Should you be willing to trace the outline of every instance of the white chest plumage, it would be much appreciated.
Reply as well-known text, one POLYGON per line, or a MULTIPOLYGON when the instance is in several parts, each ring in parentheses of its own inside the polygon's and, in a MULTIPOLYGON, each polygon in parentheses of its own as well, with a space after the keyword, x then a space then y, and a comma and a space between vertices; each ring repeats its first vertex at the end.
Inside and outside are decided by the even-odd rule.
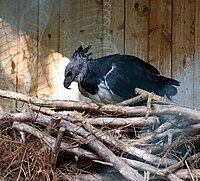
POLYGON ((87 93, 89 98, 94 102, 99 102, 107 104, 115 104, 121 102, 123 99, 118 96, 111 91, 108 86, 107 86, 105 81, 103 81, 98 85, 98 89, 99 89, 97 93, 93 95, 94 94, 87 93))
POLYGON ((117 95, 113 93, 113 92, 110 88, 106 80, 108 75, 110 75, 114 70, 116 68, 114 64, 113 63, 111 68, 104 77, 104 80, 101 80, 100 84, 98 86, 98 91, 97 93, 93 95, 94 94, 87 93, 89 98, 94 102, 99 102, 107 104, 115 104, 120 102, 124 100, 123 99, 117 95))

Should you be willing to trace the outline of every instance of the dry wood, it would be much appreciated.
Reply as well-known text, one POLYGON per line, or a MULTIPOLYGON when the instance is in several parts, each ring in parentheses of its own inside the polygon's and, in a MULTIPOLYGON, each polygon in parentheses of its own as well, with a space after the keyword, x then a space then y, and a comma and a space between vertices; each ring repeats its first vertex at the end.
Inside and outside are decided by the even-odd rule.
MULTIPOLYGON (((57 157, 59 150, 59 144, 61 143, 57 143, 61 141, 61 138, 58 134, 57 138, 58 142, 53 138, 51 138, 38 130, 30 126, 23 123, 19 123, 15 122, 13 123, 13 127, 19 129, 17 130, 25 131, 34 135, 41 139, 47 143, 52 142, 51 144, 47 144, 50 146, 51 145, 52 150, 52 154, 55 154, 52 157, 52 160, 53 164, 55 161, 55 159, 53 159, 57 157), (48 141, 49 138, 55 140, 55 144, 54 141, 48 141), (49 137, 48 139, 46 138, 49 137), (44 136, 41 136, 42 135, 44 136)), ((140 162, 123 158, 128 164, 134 168, 149 171, 152 173, 157 174, 163 176, 164 172, 163 174, 161 170, 160 170, 155 167, 151 166, 147 164, 144 164, 140 162)), ((77 155, 81 156, 83 155, 79 154, 77 155)), ((62 135, 64 130, 62 130, 62 131, 62 135)), ((61 129, 62 129, 64 128, 62 126, 61 129)), ((43 124, 45 123, 41 122, 39 123, 43 123, 43 124)), ((66 146, 64 142, 65 148, 66 146)), ((17 113, 15 114, 20 114, 18 113, 17 113)), ((26 116, 25 119, 26 121, 26 116)), ((69 147, 68 145, 67 147, 69 147)))
POLYGON ((53 127, 54 126, 58 125, 60 123, 61 119, 62 118, 58 117, 52 116, 50 121, 48 121, 47 130, 47 132, 51 133, 50 132, 53 127))
MULTIPOLYGON (((152 174, 157 175, 168 178, 169 180, 174 181, 182 181, 182 179, 180 179, 177 175, 173 174, 167 174, 162 170, 149 164, 134 160, 125 158, 122 158, 128 165, 136 169, 150 172, 152 174)), ((98 163, 100 163, 112 166, 112 164, 108 163, 102 163, 102 162, 97 160, 98 163)), ((95 162, 97 161, 95 160, 94 160, 95 162)))
MULTIPOLYGON (((140 158, 144 159, 146 161, 151 163, 155 165, 170 165, 175 163, 175 161, 173 160, 168 159, 164 158, 160 158, 148 153, 143 150, 140 149, 133 146, 127 146, 122 142, 116 140, 112 137, 107 135, 101 131, 94 128, 93 127, 90 131, 95 135, 101 140, 115 147, 117 147, 122 150, 140 158), (95 132, 92 131, 96 130, 95 131, 95 132)), ((78 118, 83 122, 86 120, 80 116, 82 115, 80 113, 77 118, 76 116, 75 118, 67 116, 63 117, 66 119, 71 120, 71 122, 77 121, 78 118)), ((77 129, 73 130, 80 134, 83 134, 84 132, 84 131, 80 126, 79 129, 77 129)), ((70 124, 66 122, 62 120, 61 124, 70 124)), ((65 125, 66 129, 68 129, 67 125, 66 127, 65 125)), ((53 114, 53 111, 52 112, 53 114)))
POLYGON ((103 174, 84 174, 73 176, 75 177, 70 180, 81 181, 112 181, 110 180, 115 181, 125 181, 124 177, 121 176, 117 174, 112 174, 112 171, 111 173, 103 174))
POLYGON ((8 121, 12 121, 10 122, 17 121, 21 121, 19 120, 28 121, 32 121, 33 119, 33 114, 29 113, 30 112, 26 112, 24 113, 6 113, 0 114, 0 120, 1 122, 8 121))
MULTIPOLYGON (((111 162, 116 169, 126 178, 130 180, 137 181, 138 181, 142 180, 142 176, 138 174, 139 173, 127 165, 119 158, 118 158, 107 148, 99 141, 92 135, 91 135, 85 131, 84 131, 83 135, 88 141, 88 145, 97 152, 98 155, 106 161, 111 162)), ((30 133, 44 141, 50 147, 54 150, 53 146, 55 141, 55 139, 50 136, 46 135, 46 134, 39 131, 37 129, 23 123, 15 122, 14 121, 13 126, 13 127, 21 131, 25 131, 30 133)), ((88 152, 81 149, 74 148, 70 148, 70 145, 67 144, 62 142, 61 144, 61 148, 62 150, 66 150, 79 156, 84 156, 88 155, 89 157, 87 158, 93 158, 90 156, 94 156, 92 154, 89 156, 88 152), (83 155, 81 154, 84 153, 83 155)), ((77 126, 73 125, 73 124, 66 121, 65 122, 65 128, 72 132, 73 130, 77 130, 80 128, 77 126)))
POLYGON ((176 119, 172 119, 174 120, 169 120, 164 123, 161 125, 155 130, 153 131, 156 133, 160 133, 165 131, 169 129, 174 126, 178 126, 177 125, 178 120, 176 119))
POLYGON ((131 166, 136 169, 141 170, 147 171, 151 173, 152 174, 153 174, 165 177, 172 181, 182 181, 182 179, 181 179, 174 174, 167 174, 164 172, 162 171, 164 170, 158 169, 158 168, 148 164, 137 161, 124 158, 122 159, 126 162, 131 166))
MULTIPOLYGON (((106 164, 111 165, 121 173, 127 180, 141 180, 151 178, 150 173, 159 177, 174 181, 182 181, 181 176, 176 174, 175 170, 182 168, 184 159, 188 170, 189 175, 185 176, 195 178, 189 166, 187 163, 193 159, 198 159, 194 155, 188 158, 189 149, 180 163, 176 159, 168 158, 167 152, 163 158, 156 155, 158 153, 163 155, 163 149, 169 144, 187 144, 191 142, 197 143, 199 139, 198 135, 200 128, 199 120, 200 116, 200 110, 174 104, 167 100, 164 100, 158 96, 154 99, 154 95, 145 91, 139 90, 143 95, 147 95, 149 99, 160 101, 163 103, 161 104, 149 102, 149 108, 142 106, 133 107, 114 105, 101 105, 81 103, 72 101, 59 101, 39 99, 34 97, 26 96, 22 94, 5 91, 0 91, 0 97, 4 97, 22 101, 28 103, 31 109, 31 113, 27 112, 19 113, 0 114, 0 121, 5 123, 9 122, 13 122, 13 127, 20 131, 29 133, 37 137, 43 142, 47 144, 52 150, 51 160, 52 166, 56 166, 56 161, 60 150, 64 150, 71 154, 95 160, 100 164, 106 164), (157 128, 151 132, 145 133, 146 130, 142 130, 144 133, 138 134, 137 139, 129 139, 124 138, 119 140, 116 135, 110 135, 109 130, 112 126, 128 128, 142 127, 147 130, 146 124, 157 128), (66 142, 62 142, 62 140, 65 129, 71 135, 73 139, 77 141, 78 145, 74 146, 66 142), (176 135, 182 133, 189 135, 198 134, 187 141, 177 139, 176 135), (140 161, 133 160, 117 156, 114 152, 118 153, 120 151, 125 155, 127 154, 140 159, 140 161), (163 115, 173 115, 173 119, 165 122, 160 122, 159 117, 163 115), (35 123, 46 126, 47 131, 42 132, 35 128, 35 123), (56 139, 49 135, 53 131, 57 130, 57 127, 61 127, 56 139), (83 145, 93 150, 88 151, 77 146, 83 145), (136 170, 142 170, 147 174, 140 175, 136 170), (112 148, 113 152, 104 145, 104 142, 110 148, 112 148), (29 122, 32 126, 22 123, 20 122, 29 122), (102 127, 103 131, 93 126, 102 127), (168 143, 164 138, 168 137, 168 143), (151 115, 145 118, 144 115, 151 115), (85 112, 80 114, 80 111, 85 112)), ((162 118, 166 120, 166 116, 162 118)))
POLYGON ((165 140, 165 139, 167 136, 169 140, 169 137, 173 137, 179 134, 185 134, 193 136, 200 130, 200 124, 195 124, 190 126, 189 126, 186 128, 181 128, 169 129, 163 132, 159 133, 154 132, 147 135, 148 136, 142 137, 141 137, 140 141, 143 142, 148 143, 153 142, 157 140, 165 140))
POLYGON ((86 139, 87 139, 87 145, 92 149, 104 160, 113 164, 113 167, 119 171, 123 176, 129 180, 141 181, 143 178, 138 172, 126 164, 124 162, 121 158, 116 157, 109 149, 92 134, 86 131, 82 128, 71 123, 67 121, 61 121, 61 126, 65 127, 69 132, 73 132, 76 134, 78 133, 86 139))
MULTIPOLYGON (((61 140, 61 138, 58 134, 57 139, 56 139, 51 137, 33 127, 23 123, 15 122, 13 123, 13 127, 21 131, 25 131, 37 137, 49 145, 52 149, 52 153, 53 155, 51 159, 52 159, 52 163, 55 164, 56 158, 58 154, 59 150, 59 145, 60 143, 57 143, 60 142, 61 140), (58 141, 59 142, 55 141, 58 140, 58 141)), ((121 158, 124 160, 131 166, 134 168, 149 171, 152 173, 157 174, 163 176, 163 174, 161 170, 157 169, 157 168, 141 162, 124 158, 121 158)), ((70 152, 70 153, 74 153, 76 155, 81 156, 83 155, 81 153, 74 151, 76 152, 71 152, 72 151, 67 149, 70 146, 65 143, 61 143, 61 147, 62 150, 65 150, 70 152)), ((40 123, 44 124, 43 120, 41 118, 39 122, 40 123)), ((26 119, 21 121, 25 121, 27 120, 26 117, 23 116, 23 118, 25 118, 26 119)), ((94 155, 93 159, 97 159, 98 157, 94 158, 96 157, 94 155)), ((21 113, 24 115, 28 115, 30 114, 21 113)), ((62 135, 64 130, 62 130, 61 129, 62 135)), ((20 113, 18 113, 13 114, 16 115, 20 113)), ((85 154, 82 156, 86 156, 86 154, 85 154)), ((91 158, 91 155, 90 157, 87 158, 91 158)), ((63 129, 63 127, 60 128, 63 129)), ((16 118, 18 118, 17 116, 16 118)), ((22 119, 22 117, 20 118, 22 119)), ((31 118, 33 118, 32 116, 31 118)), ((83 152, 85 152, 84 150, 83 152)))
POLYGON ((51 159, 51 163, 53 166, 54 169, 56 166, 57 159, 60 149, 61 142, 63 137, 64 131, 65 133, 65 128, 61 127, 60 128, 58 132, 57 137, 55 141, 55 143, 52 150, 51 159))
MULTIPOLYGON (((160 144, 151 144, 153 143, 147 144, 134 144, 132 143, 135 147, 139 148, 147 152, 148 153, 155 155, 162 153, 164 150, 164 146, 160 144)), ((131 143, 130 139, 128 143, 127 141, 127 144, 131 145, 131 143)), ((123 142, 125 142, 124 139, 123 142)))
POLYGON ((176 163, 176 161, 171 159, 157 157, 157 156, 150 154, 136 147, 124 144, 122 141, 118 140, 117 140, 111 136, 95 128, 91 125, 86 129, 90 130, 90 133, 92 133, 100 140, 107 143, 112 146, 130 154, 142 159, 154 165, 159 166, 157 165, 163 166, 170 165, 176 163))
MULTIPOLYGON (((111 105, 102 105, 104 106, 94 104, 94 103, 89 104, 73 101, 63 101, 38 99, 37 97, 26 96, 22 94, 13 92, 0 90, 0 97, 1 97, 18 100, 21 101, 28 103, 33 104, 44 107, 55 108, 70 110, 89 111, 100 112, 100 113, 116 115, 133 116, 145 116, 147 111, 147 110, 146 106, 131 107, 127 107, 111 105)), ((196 120, 196 121, 200 120, 200 110, 186 107, 178 105, 164 105, 152 104, 152 109, 150 115, 178 115, 188 119, 189 121, 192 120, 196 120)))
POLYGON ((140 126, 151 125, 156 126, 154 125, 159 125, 159 123, 160 123, 158 118, 154 116, 151 116, 147 118, 147 119, 143 117, 128 117, 124 118, 114 117, 105 117, 89 118, 85 118, 86 120, 87 121, 94 126, 112 125, 113 126, 124 126, 128 125, 133 126, 140 126))
MULTIPOLYGON (((147 119, 143 117, 126 117, 122 118, 116 117, 100 117, 88 118, 84 118, 91 124, 95 126, 103 126, 107 125, 116 126, 127 126, 125 125, 133 126, 137 126, 154 125, 152 126, 159 125, 159 122, 160 124, 158 117, 152 116, 151 116, 147 118, 147 119)), ((60 120, 60 118, 56 118, 56 119, 45 115, 41 113, 41 112, 46 113, 48 112, 48 114, 53 115, 52 110, 49 110, 45 108, 42 108, 38 114, 34 113, 27 112, 19 113, 8 113, 0 114, 0 120, 3 121, 11 121, 9 122, 18 121, 25 121, 23 122, 34 121, 39 122, 44 124, 47 125, 47 130, 50 130, 55 123, 56 123, 57 125, 60 120)), ((66 112, 64 111, 59 113, 61 114, 59 115, 63 116, 67 115, 74 116, 78 113, 73 111, 70 111, 66 112)))
MULTIPOLYGON (((177 176, 180 178, 185 179, 190 179, 191 181, 191 176, 188 170, 189 169, 180 169, 176 171, 175 174, 177 176)), ((200 178, 200 169, 191 169, 191 173, 194 179, 195 180, 199 180, 200 178)))
MULTIPOLYGON (((16 121, 14 122, 13 123, 13 128, 18 129, 16 130, 24 131, 33 135, 40 139, 45 143, 46 143, 52 150, 55 142, 55 138, 52 138, 54 137, 48 135, 46 132, 42 132, 35 128, 31 126, 24 123, 21 123, 16 121)), ((79 146, 75 147, 67 143, 62 142, 60 146, 61 150, 64 150, 72 154, 79 156, 85 157, 91 159, 99 159, 99 157, 95 154, 93 153, 78 147, 79 146)))
MULTIPOLYGON (((91 181, 89 180, 94 181, 109 181, 109 180, 113 178, 113 179, 119 179, 114 177, 114 178, 111 176, 113 175, 103 175, 105 176, 98 174, 81 174, 83 175, 78 175, 74 176, 73 180, 78 181, 91 181)), ((123 180, 122 181, 125 179, 123 177, 123 180)))
POLYGON ((139 88, 136 88, 135 91, 136 94, 139 95, 146 95, 148 99, 149 95, 150 95, 151 99, 157 101, 161 101, 166 103, 175 104, 169 100, 165 98, 152 93, 151 93, 139 88))
POLYGON ((147 110, 145 116, 146 119, 150 114, 151 110, 151 105, 154 94, 153 93, 149 93, 147 101, 147 110))
MULTIPOLYGON (((183 161, 185 160, 182 160, 180 161, 179 162, 175 164, 165 168, 163 171, 166 173, 169 172, 167 173, 173 172, 177 170, 179 169, 177 168, 181 168, 184 164, 184 162, 183 161)), ((195 154, 187 158, 186 161, 193 162, 198 158, 200 157, 200 153, 196 153, 198 154, 195 154)))
MULTIPOLYGON (((130 146, 126 147, 123 142, 117 141, 113 138, 112 137, 107 135, 99 130, 93 128, 93 130, 95 129, 95 135, 99 137, 99 139, 103 140, 103 141, 108 143, 116 147, 117 145, 122 149, 123 147, 123 151, 129 152, 129 153, 139 157, 147 161, 152 163, 153 164, 158 164, 160 165, 165 164, 163 165, 169 164, 173 164, 172 160, 171 160, 167 163, 167 159, 157 158, 153 155, 151 155, 140 149, 133 146, 130 146), (162 162, 163 159, 163 164, 162 162)), ((166 132, 164 136, 168 135, 170 133, 166 132)), ((69 119, 73 119, 72 117, 66 117, 69 119)), ((84 119, 80 117, 80 115, 79 114, 79 118, 84 119)), ((179 132, 181 131, 177 130, 179 134, 179 132)), ((159 136, 156 138, 160 138, 159 136)), ((80 128, 79 130, 76 131, 80 131, 80 128)), ((77 119, 76 117, 75 119, 77 119)), ((73 121, 75 120, 71 120, 73 121)))
POLYGON ((1 105, 0 107, 0 114, 4 114, 2 113, 4 112, 1 105))
MULTIPOLYGON (((107 143, 112 146, 122 150, 125 152, 127 152, 135 156, 143 159, 146 161, 151 163, 155 165, 170 165, 176 163, 176 161, 174 160, 169 159, 165 158, 161 158, 154 155, 148 153, 143 150, 140 149, 133 146, 128 145, 128 146, 126 145, 122 142, 113 138, 113 137, 95 128, 91 125, 79 114, 79 118, 82 123, 86 122, 87 124, 88 127, 85 126, 86 129, 87 127, 88 132, 92 133, 100 140, 107 143)), ((83 135, 85 131, 83 128, 79 127, 78 129, 75 129, 73 130, 80 134, 83 135)), ((66 129, 69 129, 69 124, 71 124, 66 121, 62 121, 61 124, 64 125, 65 125, 66 129)), ((68 117, 68 120, 71 120, 71 122, 75 122, 74 121, 72 117, 68 117)), ((76 120, 77 118, 77 117, 75 118, 76 120)), ((85 125, 87 125, 86 124, 82 124, 85 125)), ((71 130, 72 132, 72 127, 71 130)))
POLYGON ((131 98, 127 100, 125 100, 115 105, 122 106, 135 105, 135 104, 147 99, 148 97, 148 95, 146 94, 141 94, 141 95, 131 98))

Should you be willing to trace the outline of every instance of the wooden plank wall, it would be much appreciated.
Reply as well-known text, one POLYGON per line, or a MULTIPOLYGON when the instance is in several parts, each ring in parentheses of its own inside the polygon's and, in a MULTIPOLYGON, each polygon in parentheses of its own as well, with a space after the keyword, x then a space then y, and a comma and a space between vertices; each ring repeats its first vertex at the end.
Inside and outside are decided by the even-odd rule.
MULTIPOLYGON (((129 54, 137 56, 157 67, 162 74, 178 79, 182 83, 178 90, 178 94, 172 100, 185 105, 200 107, 200 72, 200 17, 199 13, 200 9, 200 2, 196 0, 94 0, 44 0, 43 3, 46 3, 46 7, 53 6, 49 10, 44 19, 49 23, 44 24, 40 23, 40 18, 43 14, 42 4, 38 4, 38 8, 32 9, 32 17, 35 12, 35 17, 38 21, 37 26, 30 27, 39 33, 35 37, 26 29, 22 29, 18 26, 17 32, 23 32, 23 39, 25 43, 22 48, 15 30, 12 27, 12 22, 8 22, 0 11, 0 34, 1 38, 0 49, 0 57, 2 61, 0 65, 1 70, 0 75, 0 88, 21 92, 41 97, 58 98, 65 99, 69 93, 65 93, 62 84, 64 67, 74 51, 78 46, 83 45, 92 44, 93 57, 97 57, 114 53, 129 54), (22 56, 15 54, 3 51, 8 35, 5 27, 12 29, 12 40, 16 42, 18 52, 28 52, 22 56), (23 81, 19 74, 10 70, 15 66, 20 70, 20 66, 23 67, 23 74, 31 77, 29 84, 31 86, 24 86, 28 84, 23 81), (35 56, 34 66, 30 70, 30 60, 32 62, 35 56), (27 59, 26 63, 24 63, 24 55, 27 59), (6 68, 5 61, 9 65, 6 68), (12 82, 8 83, 7 78, 12 82), (47 14, 50 17, 46 18, 47 14)), ((17 11, 10 11, 10 13, 17 13, 16 22, 20 22, 24 9, 28 9, 28 0, 23 1, 19 0, 17 1, 13 0, 16 5, 11 8, 18 7, 17 11)), ((0 7, 10 7, 4 1, 0 1, 0 7)), ((26 16, 26 23, 30 22, 29 16, 26 16)), ((78 98, 77 94, 74 98, 78 98)))

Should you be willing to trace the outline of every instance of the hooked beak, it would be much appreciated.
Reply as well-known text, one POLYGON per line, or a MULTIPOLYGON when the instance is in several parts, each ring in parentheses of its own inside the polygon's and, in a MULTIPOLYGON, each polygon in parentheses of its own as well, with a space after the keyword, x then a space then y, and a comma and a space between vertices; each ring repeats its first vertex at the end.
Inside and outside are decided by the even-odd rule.
POLYGON ((73 80, 69 80, 66 78, 65 77, 63 84, 66 89, 72 89, 70 88, 69 87, 71 84, 73 80))

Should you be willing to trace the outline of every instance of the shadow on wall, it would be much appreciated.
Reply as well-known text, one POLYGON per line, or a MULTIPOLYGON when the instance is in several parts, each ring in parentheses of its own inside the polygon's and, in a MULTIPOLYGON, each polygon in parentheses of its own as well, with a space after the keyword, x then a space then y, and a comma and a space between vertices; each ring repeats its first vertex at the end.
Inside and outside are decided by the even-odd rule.
MULTIPOLYGON (((65 90, 63 86, 64 74, 64 69, 69 60, 58 53, 54 52, 52 53, 49 46, 47 52, 43 53, 41 48, 42 35, 51 16, 51 8, 54 1, 52 0, 46 0, 38 2, 39 1, 22 2, 12 0, 8 1, 0 1, 0 57, 0 89, 19 92, 24 94, 53 99, 62 99, 79 100, 79 95, 77 85, 73 84, 73 90, 65 90), (38 31, 38 21, 41 26, 38 31), (39 14, 38 11, 44 12, 39 14)), ((8 100, 8 101, 1 99, 0 103, 5 111, 14 111, 16 107, 22 106, 21 103, 16 104, 16 102, 8 100)))
POLYGON ((72 89, 68 89, 64 88, 63 84, 64 78, 64 73, 66 65, 68 64, 70 60, 66 57, 63 57, 61 53, 55 52, 54 52, 50 54, 43 60, 45 63, 45 65, 42 65, 42 62, 40 62, 38 72, 39 76, 38 77, 38 83, 37 96, 41 98, 59 100, 74 100, 78 101, 79 100, 88 102, 89 100, 81 95, 79 92, 77 83, 73 82, 70 87, 72 89))

